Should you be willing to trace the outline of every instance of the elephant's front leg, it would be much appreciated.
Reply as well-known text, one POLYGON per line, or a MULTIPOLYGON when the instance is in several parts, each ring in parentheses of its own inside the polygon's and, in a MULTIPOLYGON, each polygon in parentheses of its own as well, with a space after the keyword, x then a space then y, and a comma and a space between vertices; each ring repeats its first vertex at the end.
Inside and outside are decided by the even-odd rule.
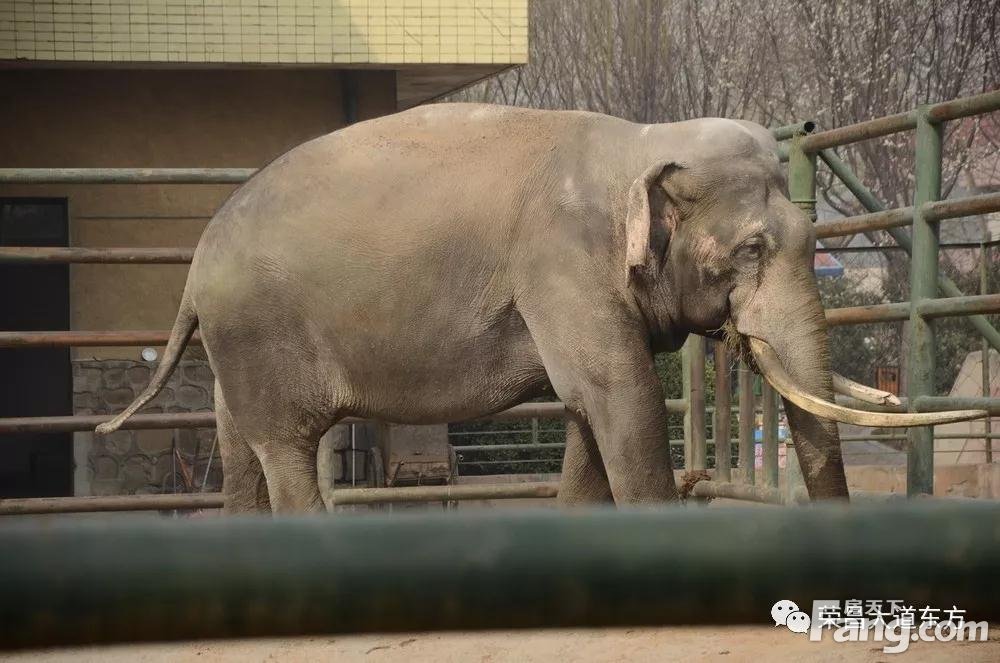
POLYGON ((641 332, 620 329, 576 331, 561 338, 553 332, 551 345, 540 333, 536 342, 551 383, 571 413, 592 431, 615 503, 619 505, 676 501, 678 496, 674 480, 667 436, 667 413, 659 380, 655 372, 653 357, 641 332), (569 344, 564 340, 575 335, 569 344))
POLYGON ((614 501, 609 482, 596 441, 588 425, 579 417, 571 414, 566 421, 566 448, 564 456, 558 498, 559 505, 565 507, 580 506, 590 504, 608 504, 614 501))
POLYGON ((633 362, 613 368, 609 381, 587 384, 584 389, 584 403, 585 413, 598 445, 615 502, 619 505, 644 503, 673 502, 679 499, 674 479, 667 432, 667 412, 651 355, 648 362, 633 362))

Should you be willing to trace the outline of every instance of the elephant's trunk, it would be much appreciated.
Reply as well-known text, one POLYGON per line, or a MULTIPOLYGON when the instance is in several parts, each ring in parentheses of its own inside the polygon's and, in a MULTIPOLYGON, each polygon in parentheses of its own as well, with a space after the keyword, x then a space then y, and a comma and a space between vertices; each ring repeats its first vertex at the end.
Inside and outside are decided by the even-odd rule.
POLYGON ((971 410, 939 413, 904 414, 862 411, 835 405, 834 388, 870 402, 892 402, 888 394, 859 385, 831 372, 825 317, 813 274, 796 266, 777 265, 754 297, 735 313, 736 330, 760 371, 783 397, 796 451, 810 499, 847 499, 848 493, 836 421, 874 427, 909 427, 960 421, 985 416, 985 412, 971 410), (789 284, 798 286, 789 292, 789 284))
POLYGON ((818 294, 812 281, 810 290, 784 312, 775 311, 787 324, 776 326, 766 323, 757 329, 773 330, 764 341, 755 333, 744 335, 757 367, 782 396, 805 484, 811 499, 845 499, 849 498, 837 424, 829 416, 804 409, 800 398, 789 398, 790 394, 807 394, 814 399, 831 402, 834 396, 832 375, 830 368, 826 325, 818 294), (783 334, 778 332, 779 327, 784 327, 783 334))

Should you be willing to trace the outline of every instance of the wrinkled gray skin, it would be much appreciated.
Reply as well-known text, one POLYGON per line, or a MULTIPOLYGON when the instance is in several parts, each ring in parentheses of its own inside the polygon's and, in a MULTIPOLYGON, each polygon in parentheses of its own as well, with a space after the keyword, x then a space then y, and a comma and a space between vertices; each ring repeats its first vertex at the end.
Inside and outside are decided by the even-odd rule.
MULTIPOLYGON (((793 377, 812 394, 832 400, 825 324, 812 269, 815 240, 811 224, 787 198, 772 137, 760 125, 717 118, 644 126, 603 115, 460 104, 427 106, 356 125, 303 144, 272 162, 230 198, 208 226, 197 248, 172 340, 151 389, 168 374, 196 325, 217 378, 216 403, 228 511, 321 511, 316 464, 318 438, 340 418, 352 416, 415 424, 454 421, 495 413, 551 389, 569 408, 567 443, 560 499, 563 504, 663 502, 677 499, 666 437, 666 413, 652 353, 678 349, 690 332, 712 336, 730 317, 741 335, 755 336, 772 345, 793 377)), ((809 494, 813 499, 848 496, 836 426, 786 403, 809 494)))

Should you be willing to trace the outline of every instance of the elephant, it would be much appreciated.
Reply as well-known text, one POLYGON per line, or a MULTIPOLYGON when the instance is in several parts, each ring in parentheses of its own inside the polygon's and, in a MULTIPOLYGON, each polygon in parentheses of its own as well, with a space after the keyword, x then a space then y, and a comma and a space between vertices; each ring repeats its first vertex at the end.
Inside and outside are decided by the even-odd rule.
POLYGON ((324 510, 316 470, 318 440, 331 426, 348 415, 407 424, 440 423, 487 416, 551 390, 567 406, 567 438, 559 498, 562 505, 662 503, 678 500, 666 434, 667 412, 653 353, 678 350, 690 333, 729 341, 782 392, 809 496, 813 499, 849 498, 835 420, 901 427, 968 419, 983 413, 885 414, 846 409, 832 402, 835 380, 841 389, 875 401, 890 397, 831 374, 825 319, 812 267, 816 240, 811 222, 788 198, 774 140, 766 128, 751 122, 714 118, 645 125, 591 112, 538 110, 478 104, 434 104, 359 123, 308 141, 272 161, 232 194, 206 227, 195 252, 169 343, 149 385, 124 412, 96 429, 108 434, 158 394, 197 327, 214 374, 218 434, 224 467, 224 497, 227 512, 304 512, 324 510))

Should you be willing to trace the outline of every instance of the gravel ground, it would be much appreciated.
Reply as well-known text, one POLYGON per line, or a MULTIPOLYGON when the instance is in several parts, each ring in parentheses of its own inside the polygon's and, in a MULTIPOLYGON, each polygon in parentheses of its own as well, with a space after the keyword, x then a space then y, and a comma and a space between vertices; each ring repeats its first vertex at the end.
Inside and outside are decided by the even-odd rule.
POLYGON ((0 660, 88 663, 142 662, 147 663, 181 663, 215 661, 230 663, 252 663, 256 661, 332 661, 464 663, 474 661, 483 663, 553 661, 561 663, 618 661, 645 662, 681 660, 687 663, 702 661, 748 662, 781 661, 839 662, 844 661, 882 662, 898 661, 935 663, 949 661, 967 663, 1000 661, 1000 629, 991 628, 988 642, 915 643, 903 654, 884 654, 879 643, 835 643, 829 638, 817 644, 785 629, 765 626, 737 627, 682 627, 586 630, 500 631, 477 633, 423 633, 178 643, 20 652, 0 660))

